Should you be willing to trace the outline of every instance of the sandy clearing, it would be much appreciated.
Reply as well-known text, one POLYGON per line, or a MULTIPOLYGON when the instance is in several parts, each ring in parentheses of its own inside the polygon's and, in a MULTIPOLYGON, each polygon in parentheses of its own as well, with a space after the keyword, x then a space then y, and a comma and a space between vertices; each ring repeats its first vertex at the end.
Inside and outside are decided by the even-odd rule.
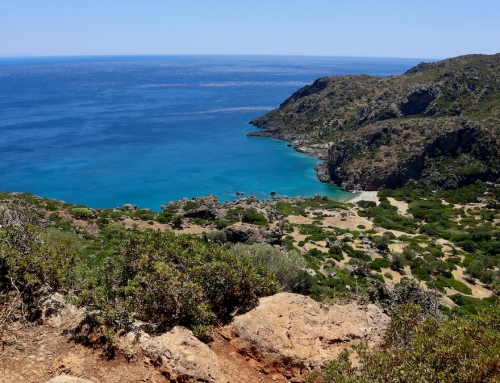
POLYGON ((391 197, 388 197, 388 199, 391 205, 395 206, 398 210, 398 214, 404 216, 413 216, 407 212, 408 208, 408 204, 406 202, 402 201, 398 201, 395 199, 391 197))
POLYGON ((407 246, 401 243, 392 243, 388 245, 390 252, 397 253, 402 253, 404 248, 407 246))
POLYGON ((307 217, 290 215, 290 216, 287 217, 287 220, 292 224, 312 224, 314 221, 311 219, 307 217))
POLYGON ((162 224, 155 221, 151 224, 146 221, 127 219, 123 221, 125 228, 133 229, 135 224, 137 225, 137 229, 142 230, 151 229, 164 231, 166 230, 174 232, 176 234, 200 234, 215 231, 215 229, 204 227, 198 225, 190 224, 184 225, 179 229, 175 229, 171 226, 167 224, 162 224))
POLYGON ((363 217, 355 216, 347 216, 343 221, 341 217, 326 217, 323 222, 323 226, 327 227, 328 226, 337 227, 343 229, 356 230, 360 230, 357 226, 362 225, 366 228, 361 230, 369 230, 373 228, 373 223, 367 219, 363 217))
POLYGON ((486 298, 491 296, 492 292, 484 287, 478 284, 474 285, 467 282, 464 277, 464 268, 457 266, 457 270, 453 270, 452 273, 455 279, 463 283, 469 287, 472 291, 472 296, 476 298, 486 298))

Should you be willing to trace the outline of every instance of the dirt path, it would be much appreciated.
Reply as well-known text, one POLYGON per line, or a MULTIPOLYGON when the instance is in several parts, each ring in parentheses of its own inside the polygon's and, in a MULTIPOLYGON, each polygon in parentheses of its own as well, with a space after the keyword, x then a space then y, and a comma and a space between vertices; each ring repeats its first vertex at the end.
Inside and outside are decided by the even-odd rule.
POLYGON ((101 357, 101 351, 70 342, 67 335, 63 335, 60 329, 56 329, 43 325, 17 329, 14 336, 6 342, 3 352, 0 347, 0 383, 42 383, 56 376, 63 374, 79 377, 101 383, 136 383, 140 382, 151 383, 166 383, 165 378, 149 364, 143 360, 133 360, 129 362, 122 355, 117 355, 115 359, 109 361, 101 357))

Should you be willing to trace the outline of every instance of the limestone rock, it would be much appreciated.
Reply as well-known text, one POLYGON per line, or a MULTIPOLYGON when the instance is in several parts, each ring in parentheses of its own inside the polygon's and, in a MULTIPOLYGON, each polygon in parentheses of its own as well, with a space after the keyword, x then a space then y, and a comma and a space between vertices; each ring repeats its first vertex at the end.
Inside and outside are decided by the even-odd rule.
POLYGON ((50 287, 44 285, 35 292, 35 295, 38 299, 38 307, 40 311, 40 317, 44 323, 56 328, 72 329, 76 327, 79 323, 83 321, 86 315, 85 310, 80 309, 66 301, 62 295, 53 291, 50 287))
POLYGON ((216 383, 226 383, 227 380, 223 373, 218 359, 208 346, 200 341, 193 335, 191 331, 183 327, 178 326, 174 328, 169 332, 145 342, 141 346, 142 352, 156 365, 160 366, 159 368, 168 381, 174 383, 189 383, 193 382, 216 383))
POLYGON ((376 305, 363 306, 353 303, 343 306, 338 305, 324 306, 308 297, 289 293, 281 293, 270 297, 262 298, 258 307, 243 315, 236 317, 233 323, 225 329, 240 353, 261 361, 265 372, 270 373, 278 372, 294 379, 302 379, 325 362, 335 358, 345 348, 356 342, 365 341, 370 348, 379 343, 390 318, 376 305))
POLYGON ((228 227, 224 229, 228 241, 232 243, 244 243, 251 239, 257 242, 263 242, 268 243, 274 245, 280 245, 283 232, 276 228, 274 229, 266 227, 259 227, 251 225, 234 225, 228 227))

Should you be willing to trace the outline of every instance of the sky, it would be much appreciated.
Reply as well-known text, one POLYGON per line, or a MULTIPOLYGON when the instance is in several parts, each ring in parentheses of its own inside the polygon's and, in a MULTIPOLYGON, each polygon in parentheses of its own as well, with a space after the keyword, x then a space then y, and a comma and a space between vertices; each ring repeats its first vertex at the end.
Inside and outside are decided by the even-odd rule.
POLYGON ((230 54, 342 56, 432 58, 437 59, 472 53, 494 54, 500 52, 500 0, 307 0, 77 0, 0 0, 0 56, 25 55, 49 56, 98 55, 230 54))

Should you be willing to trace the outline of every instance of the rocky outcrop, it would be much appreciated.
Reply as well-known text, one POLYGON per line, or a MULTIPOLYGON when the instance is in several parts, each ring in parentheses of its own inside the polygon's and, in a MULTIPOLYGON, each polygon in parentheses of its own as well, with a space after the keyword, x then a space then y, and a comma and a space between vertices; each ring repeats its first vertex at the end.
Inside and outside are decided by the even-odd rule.
POLYGON ((325 161, 316 168, 319 180, 336 184, 347 190, 376 190, 403 186, 411 180, 423 179, 441 188, 456 188, 481 180, 496 181, 500 176, 500 82, 500 54, 494 55, 468 55, 427 64, 423 63, 401 75, 384 78, 357 76, 324 77, 296 92, 276 109, 252 121, 254 125, 265 130, 249 133, 250 136, 263 136, 289 141, 296 150, 317 156, 325 161))
POLYGON ((123 338, 119 340, 118 345, 122 351, 133 353, 133 348, 139 348, 142 353, 161 373, 166 378, 168 382, 175 383, 226 383, 227 380, 223 373, 219 362, 216 356, 207 345, 198 340, 191 331, 183 327, 177 326, 168 332, 159 336, 153 337, 139 329, 128 333, 123 338))
MULTIPOLYGON (((369 151, 373 137, 361 136, 352 141, 342 141, 331 147, 327 161, 317 166, 318 178, 324 182, 337 184, 347 190, 378 190, 382 188, 391 188, 402 187, 411 180, 427 179, 437 186, 445 188, 457 188, 474 182, 478 179, 485 181, 496 181, 500 175, 499 169, 488 166, 500 152, 500 147, 494 142, 489 142, 481 128, 472 123, 464 122, 443 130, 430 137, 426 137, 426 142, 422 145, 415 145, 405 159, 391 161, 391 157, 384 162, 374 164, 367 169, 370 158, 359 158, 360 154, 369 151), (444 161, 448 161, 447 169, 440 165, 444 161)), ((387 134, 387 131, 381 133, 387 134)))
POLYGON ((284 233, 279 229, 274 229, 267 227, 242 224, 244 225, 235 225, 224 228, 224 232, 226 233, 227 241, 233 243, 245 243, 250 240, 255 242, 266 243, 273 245, 281 245, 281 239, 284 233))
POLYGON ((239 352, 261 362, 263 370, 269 374, 278 372, 292 381, 302 382, 303 378, 326 362, 334 358, 345 348, 356 342, 365 341, 370 348, 379 343, 390 318, 377 306, 373 305, 362 306, 354 303, 343 306, 338 305, 324 306, 310 298, 301 295, 286 293, 281 293, 274 296, 261 299, 258 307, 243 315, 236 317, 233 323, 225 329, 227 335, 235 345, 239 352))

